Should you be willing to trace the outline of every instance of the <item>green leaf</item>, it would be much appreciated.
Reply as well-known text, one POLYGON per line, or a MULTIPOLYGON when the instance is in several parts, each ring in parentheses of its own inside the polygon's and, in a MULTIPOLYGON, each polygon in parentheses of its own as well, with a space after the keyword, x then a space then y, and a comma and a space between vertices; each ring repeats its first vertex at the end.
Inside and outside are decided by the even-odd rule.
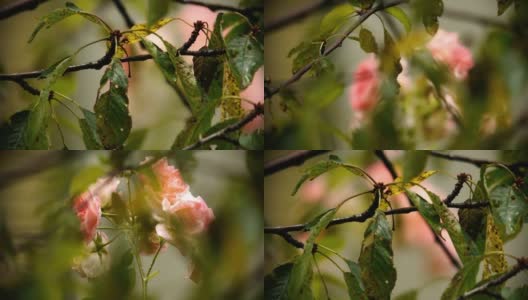
POLYGON ((411 22, 404 10, 399 7, 395 6, 383 10, 398 20, 404 27, 408 34, 411 30, 411 22))
POLYGON ((137 130, 131 132, 124 146, 125 150, 136 150, 140 149, 147 135, 148 131, 146 128, 142 128, 144 129, 135 129, 137 130))
POLYGON ((477 275, 479 270, 479 265, 483 257, 474 257, 469 261, 458 271, 452 279, 449 285, 442 295, 441 300, 454 300, 456 299, 465 292, 472 288, 475 284, 477 275))
POLYGON ((176 85, 178 85, 183 92, 188 103, 190 107, 192 112, 197 112, 202 104, 201 101, 202 101, 200 91, 193 73, 193 67, 187 64, 183 58, 178 54, 178 50, 172 45, 165 41, 163 41, 165 46, 167 50, 167 53, 174 69, 176 76, 176 85))
POLYGON ((313 109, 321 109, 326 107, 336 101, 343 94, 345 89, 345 85, 342 80, 343 79, 337 77, 336 74, 331 73, 327 73, 320 76, 317 81, 312 84, 306 88, 305 92, 304 101, 305 99, 304 105, 313 109))
POLYGON ((391 185, 389 186, 389 190, 392 195, 396 195, 422 182, 426 179, 433 175, 438 171, 435 170, 431 170, 429 171, 425 171, 420 174, 409 181, 407 182, 402 182, 402 179, 399 177, 393 182, 398 184, 391 185))
MULTIPOLYGON (((288 298, 287 289, 288 283, 291 279, 291 272, 294 264, 290 262, 279 266, 274 269, 271 274, 265 275, 264 288, 264 299, 269 300, 289 300, 292 298, 288 298)), ((312 276, 312 271, 310 268, 307 275, 305 279, 304 286, 302 287, 305 292, 305 299, 313 299, 310 285, 312 276)))
POLYGON ((84 117, 83 119, 79 119, 79 123, 83 136, 83 140, 88 151, 89 150, 93 150, 104 149, 100 139, 97 133, 96 119, 96 115, 92 112, 85 109, 82 110, 84 117))
POLYGON ((303 288, 306 284, 308 278, 311 273, 311 267, 312 253, 315 241, 320 232, 327 227, 327 226, 333 218, 336 212, 336 209, 331 209, 322 216, 317 224, 310 229, 310 234, 305 244, 303 254, 296 259, 292 268, 290 281, 288 282, 287 293, 288 299, 307 299, 311 298, 311 293, 303 288))
POLYGON ((77 173, 75 175, 70 182, 69 193, 72 197, 77 195, 86 191, 91 184, 95 183, 98 179, 106 174, 106 169, 101 166, 96 165, 84 168, 77 173))
POLYGON ((514 238, 521 230, 524 218, 528 215, 528 201, 525 195, 517 188, 511 185, 500 185, 490 191, 488 190, 492 214, 501 236, 504 241, 508 241, 514 238))
POLYGON ((14 114, 10 117, 9 121, 4 124, 0 127, 0 149, 9 150, 26 149, 26 145, 24 139, 25 134, 26 126, 30 112, 29 110, 24 110, 14 114))
POLYGON ((323 40, 327 38, 339 30, 342 25, 348 21, 356 10, 352 5, 348 4, 342 4, 335 7, 323 17, 320 26, 320 31, 319 29, 320 36, 323 40))
POLYGON ((419 151, 410 150, 406 151, 403 160, 403 181, 408 181, 417 176, 423 171, 426 165, 428 156, 428 151, 419 150, 419 151))
POLYGON ((365 288, 362 281, 361 276, 361 271, 360 266, 356 263, 350 260, 346 260, 348 267, 349 265, 350 272, 345 272, 343 273, 348 292, 350 299, 366 300, 368 299, 365 293, 365 288))
POLYGON ((370 53, 375 53, 378 51, 378 47, 375 39, 373 35, 368 29, 362 28, 361 29, 359 35, 360 42, 360 46, 365 52, 370 53))
POLYGON ((390 299, 391 293, 396 281, 396 270, 393 263, 392 238, 392 231, 384 213, 378 209, 376 213, 370 222, 365 232, 359 259, 359 264, 361 268, 361 277, 365 287, 365 291, 369 299, 390 299))
POLYGON ((310 70, 310 75, 319 75, 323 73, 327 70, 333 70, 333 65, 329 59, 321 55, 322 45, 323 47, 323 42, 319 40, 315 40, 311 41, 303 41, 298 45, 289 51, 288 58, 293 57, 292 74, 296 73, 302 68, 309 63, 313 62, 313 66, 310 70))
POLYGON ((148 23, 149 26, 156 23, 156 22, 167 14, 169 7, 170 0, 149 0, 148 5, 148 13, 147 17, 148 23))
POLYGON ((441 200, 437 195, 427 190, 426 191, 429 197, 432 201, 435 209, 440 217, 444 228, 446 229, 463 264, 465 264, 471 260, 473 256, 477 254, 476 246, 471 239, 467 238, 462 230, 461 226, 456 217, 449 209, 441 200))
POLYGON ((427 32, 432 35, 436 34, 439 27, 438 19, 443 13, 443 0, 418 0, 413 3, 418 16, 420 16, 427 32))
POLYGON ((419 195, 409 190, 405 191, 411 201, 418 210, 425 220, 431 227, 436 234, 439 235, 442 229, 442 225, 440 223, 440 218, 433 205, 428 202, 419 195))
MULTIPOLYGON (((47 142, 42 141, 43 135, 47 130, 48 122, 51 117, 51 108, 50 104, 48 100, 49 95, 49 91, 43 89, 41 93, 39 98, 31 109, 28 118, 26 128, 24 132, 24 142, 28 149, 36 149, 34 148, 43 149, 39 146, 47 145, 47 142)), ((43 137, 47 140, 47 137, 48 136, 43 137)))
POLYGON ((109 90, 101 95, 96 101, 94 107, 94 111, 96 115, 96 123, 97 133, 105 149, 113 149, 121 147, 129 135, 132 125, 132 121, 128 109, 128 99, 127 95, 128 79, 118 58, 114 58, 105 72, 101 81, 101 85, 109 81, 109 90))
POLYGON ((497 2, 498 10, 497 15, 500 16, 516 1, 514 0, 497 0, 497 2))
POLYGON ((108 33, 109 33, 113 30, 103 21, 98 16, 82 11, 76 6, 72 3, 68 2, 66 4, 66 8, 60 8, 55 10, 41 19, 37 26, 29 38, 28 43, 32 42, 32 41, 41 29, 45 28, 49 28, 55 24, 71 16, 75 15, 79 15, 85 18, 90 21, 99 25, 108 33))
POLYGON ((262 130, 260 130, 255 132, 247 134, 241 134, 239 138, 239 142, 242 147, 249 150, 260 150, 264 149, 264 134, 262 130))
POLYGON ((308 180, 312 180, 324 173, 334 169, 338 167, 342 167, 358 176, 364 176, 364 175, 359 168, 351 165, 345 164, 339 160, 338 160, 337 156, 331 156, 329 160, 321 161, 310 167, 305 170, 303 175, 296 185, 292 193, 292 196, 296 194, 298 190, 304 182, 308 180))
POLYGON ((197 114, 196 117, 193 116, 188 119, 185 127, 178 135, 172 147, 173 150, 180 149, 197 141, 200 136, 201 136, 211 128, 211 122, 215 112, 215 109, 218 104, 218 100, 214 101, 214 100, 206 103, 197 114))

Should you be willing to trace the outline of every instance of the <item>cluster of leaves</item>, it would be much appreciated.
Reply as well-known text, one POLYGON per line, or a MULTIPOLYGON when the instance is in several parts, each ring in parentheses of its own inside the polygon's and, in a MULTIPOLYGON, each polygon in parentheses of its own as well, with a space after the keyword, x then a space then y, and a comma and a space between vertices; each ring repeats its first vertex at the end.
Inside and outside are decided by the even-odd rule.
MULTIPOLYGON (((30 37, 30 43, 43 28, 48 28, 70 16, 78 15, 98 25, 108 37, 87 45, 107 40, 107 54, 97 62, 98 67, 108 66, 100 82, 99 92, 108 84, 108 91, 98 95, 93 112, 78 105, 75 101, 53 90, 53 86, 71 64, 74 56, 87 46, 82 47, 72 55, 58 61, 43 72, 40 78, 48 78, 47 84, 40 92, 39 98, 30 109, 15 114, 0 128, 2 149, 47 149, 51 147, 48 134, 48 126, 52 119, 57 122, 52 101, 68 100, 82 112, 83 118, 78 118, 84 141, 87 149, 107 149, 136 148, 141 145, 141 133, 131 134, 132 122, 128 107, 129 100, 127 95, 128 81, 120 60, 126 56, 124 46, 140 42, 149 53, 161 71, 168 84, 176 90, 191 113, 191 117, 187 120, 185 129, 178 135, 173 145, 174 149, 183 148, 197 142, 202 138, 240 121, 244 116, 241 103, 240 91, 248 87, 255 73, 263 64, 263 36, 259 30, 262 21, 260 17, 252 22, 244 15, 237 13, 219 13, 212 31, 206 31, 203 27, 203 22, 197 22, 195 36, 183 50, 187 50, 201 32, 207 33, 209 43, 201 50, 217 50, 226 52, 215 56, 195 56, 192 66, 185 62, 180 54, 179 49, 166 41, 155 32, 176 18, 163 18, 167 13, 170 1, 149 1, 148 23, 135 25, 129 30, 121 32, 113 29, 103 20, 96 15, 83 11, 72 3, 67 2, 66 7, 58 9, 43 17, 30 37), (144 38, 151 34, 156 35, 162 42, 166 51, 144 38), (218 109, 222 110, 221 121, 214 120, 215 113, 218 109)), ((200 147, 208 150, 212 145, 216 145, 217 149, 234 149, 241 145, 246 148, 255 149, 261 147, 262 133, 244 134, 237 130, 229 133, 229 142, 222 140, 213 140, 200 147)))
MULTIPOLYGON (((514 28, 523 28, 523 24, 512 26, 511 30, 495 30, 490 36, 494 40, 483 43, 482 51, 485 55, 478 55, 475 66, 466 85, 452 79, 446 66, 435 61, 427 51, 422 51, 426 42, 439 30, 439 19, 444 13, 444 0, 427 1, 423 0, 407 1, 408 9, 392 6, 382 10, 378 8, 387 2, 368 0, 362 1, 353 0, 337 5, 323 16, 318 26, 308 31, 305 39, 287 54, 292 60, 292 74, 296 73, 308 65, 312 65, 306 77, 312 76, 300 84, 301 88, 285 87, 280 90, 279 100, 269 109, 276 113, 269 119, 272 123, 266 133, 266 141, 270 147, 285 149, 312 148, 324 148, 337 143, 355 148, 418 148, 425 145, 442 148, 462 147, 466 148, 484 144, 496 147, 505 143, 526 143, 517 133, 520 129, 512 124, 513 116, 509 102, 502 99, 521 99, 522 82, 526 82, 526 48, 518 43, 513 46, 513 41, 523 40, 526 32, 514 28), (328 56, 327 46, 336 40, 340 40, 344 32, 348 32, 347 24, 353 24, 349 28, 357 28, 343 42, 350 40, 357 41, 364 52, 375 54, 379 61, 380 80, 378 104, 366 118, 353 122, 353 132, 349 133, 349 125, 335 120, 349 119, 350 114, 341 113, 334 104, 342 95, 344 90, 342 70, 337 70, 328 56), (400 63, 401 56, 409 60, 414 80, 413 94, 402 97, 396 78, 402 69, 400 63), (383 39, 377 38, 362 19, 365 14, 374 10, 383 28, 383 39), (445 94, 447 87, 463 111, 463 117, 445 101, 445 94), (517 61, 518 79, 502 79, 512 73, 504 72, 506 65, 513 67, 513 61, 517 61), (494 135, 484 138, 481 131, 490 123, 497 124, 498 131, 494 135), (450 123, 452 118, 456 124, 454 130, 446 130, 447 126, 437 125, 450 123), (509 59, 505 59, 504 51, 510 52, 509 59), (476 87, 489 86, 486 90, 476 87), (490 72, 497 76, 489 77, 490 72)), ((499 16, 515 3, 514 19, 521 19, 528 11, 521 1, 497 1, 499 16)))
MULTIPOLYGON (((391 183, 377 184, 369 192, 376 210, 371 214, 366 228, 358 262, 340 256, 349 269, 342 273, 351 299, 390 299, 397 277, 393 262, 392 239, 392 231, 385 215, 388 205, 388 195, 405 193, 437 236, 441 236, 441 232, 445 230, 453 242, 463 266, 452 279, 447 289, 443 292, 442 299, 456 299, 465 293, 505 274, 510 271, 503 248, 505 242, 513 239, 521 230, 523 224, 528 218, 528 186, 525 182, 528 178, 526 174, 521 177, 502 165, 485 165, 481 167, 479 182, 463 181, 470 186, 472 191, 466 203, 488 202, 488 206, 458 209, 458 219, 439 196, 423 187, 420 183, 433 175, 437 171, 423 171, 428 154, 416 156, 417 152, 411 152, 404 159, 404 176, 391 183), (415 185, 426 191, 429 201, 409 189, 415 185), (482 277, 478 280, 479 270, 483 262, 482 277)), ((313 256, 319 251, 314 241, 329 224, 342 204, 319 215, 306 224, 304 230, 309 232, 302 254, 275 268, 265 279, 265 299, 314 299, 311 289, 312 285, 312 266, 313 256)), ((342 163, 337 157, 332 157, 328 160, 321 161, 306 169, 294 190, 294 194, 302 183, 338 167, 343 167, 357 175, 366 177, 360 168, 342 163)), ((515 292, 498 284, 490 290, 506 297, 517 294, 526 289, 526 285, 515 292)), ((409 299, 416 299, 418 291, 414 290, 404 294, 409 299)))

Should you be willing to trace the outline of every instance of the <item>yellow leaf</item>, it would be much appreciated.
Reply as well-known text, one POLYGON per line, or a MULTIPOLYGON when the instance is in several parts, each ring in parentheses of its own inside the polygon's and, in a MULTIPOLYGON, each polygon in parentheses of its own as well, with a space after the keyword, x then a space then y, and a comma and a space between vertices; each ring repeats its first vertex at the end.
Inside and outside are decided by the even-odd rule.
POLYGON ((431 170, 429 171, 425 171, 423 172, 419 175, 415 177, 408 182, 402 182, 402 180, 400 177, 396 178, 394 182, 395 184, 389 186, 389 190, 391 194, 392 195, 396 195, 405 191, 405 190, 410 188, 422 182, 426 179, 438 172, 435 170, 431 170))
POLYGON ((164 18, 149 27, 145 24, 136 24, 130 28, 130 32, 126 32, 122 34, 122 43, 127 44, 131 44, 135 43, 139 41, 143 38, 160 29, 160 28, 176 19, 174 18, 164 18))
MULTIPOLYGON (((488 214, 487 220, 486 233, 486 240, 485 251, 486 253, 495 252, 503 252, 503 242, 495 225, 492 215, 488 214)), ((484 262, 483 279, 487 279, 493 275, 503 273, 507 271, 508 265, 504 255, 500 254, 486 257, 484 262)))

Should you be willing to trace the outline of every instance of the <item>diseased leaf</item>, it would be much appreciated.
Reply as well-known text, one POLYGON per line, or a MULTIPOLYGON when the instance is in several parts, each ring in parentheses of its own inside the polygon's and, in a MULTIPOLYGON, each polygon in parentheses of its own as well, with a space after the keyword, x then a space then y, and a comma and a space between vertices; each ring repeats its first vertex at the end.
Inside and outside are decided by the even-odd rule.
POLYGON ((467 263, 471 260, 473 256, 477 254, 477 250, 475 245, 472 240, 466 237, 456 217, 449 209, 441 200, 437 195, 427 190, 426 191, 429 197, 432 201, 435 209, 440 217, 444 228, 446 229, 463 264, 467 263))
POLYGON ((113 30, 107 26, 100 18, 95 15, 82 11, 72 3, 68 2, 66 4, 66 8, 60 8, 55 10, 41 19, 37 26, 29 38, 28 43, 32 42, 32 41, 41 29, 45 28, 49 28, 55 24, 73 15, 79 15, 90 21, 99 25, 108 33, 109 33, 113 30))
POLYGON ((223 120, 231 118, 239 118, 243 117, 244 113, 242 106, 242 100, 240 97, 240 90, 237 85, 236 80, 230 68, 226 64, 224 66, 222 98, 220 104, 221 112, 221 116, 223 120))
POLYGON ((261 44, 252 36, 248 34, 249 35, 243 35, 233 39, 226 44, 226 51, 228 58, 229 65, 240 89, 245 89, 252 82, 255 72, 262 66, 264 62, 263 49, 261 44))
POLYGON ((365 52, 370 53, 375 53, 378 51, 378 47, 375 39, 372 33, 368 29, 362 28, 361 29, 359 34, 359 38, 360 46, 365 52))
POLYGON ((356 263, 350 260, 346 260, 348 267, 349 265, 350 272, 345 272, 343 273, 348 292, 350 299, 364 300, 368 299, 365 293, 365 288, 362 281, 361 276, 361 271, 360 266, 356 263))
POLYGON ((122 35, 121 41, 126 44, 132 44, 141 41, 141 39, 149 35, 153 32, 155 32, 164 26, 177 19, 175 18, 162 18, 155 23, 150 26, 146 24, 136 24, 132 26, 128 32, 124 32, 122 35))
POLYGON ((97 133, 105 149, 113 149, 121 147, 129 135, 132 125, 132 121, 128 109, 128 99, 127 95, 128 79, 125 73, 120 60, 118 58, 114 58, 105 72, 101 81, 102 86, 109 80, 109 90, 101 95, 96 101, 94 107, 94 111, 96 115, 96 123, 97 133))
POLYGON ((524 218, 528 215, 528 201, 525 195, 517 188, 511 185, 501 185, 491 190, 488 190, 492 214, 501 236, 504 241, 508 241, 515 237, 521 230, 524 218))
MULTIPOLYGON (((223 61, 217 57, 213 57, 193 56, 193 65, 194 75, 199 86, 203 90, 205 94, 209 94, 210 89, 212 84, 215 79, 219 78, 223 78, 223 61), (219 74, 222 73, 222 75, 219 74)), ((206 45, 199 50, 204 50, 209 49, 206 45)))
POLYGON ((407 15, 404 10, 397 6, 394 6, 383 10, 398 20, 404 27, 408 34, 411 30, 411 21, 409 17, 407 15))
POLYGON ((167 14, 170 2, 170 0, 149 0, 148 3, 148 13, 147 18, 148 24, 149 26, 156 23, 156 22, 167 14))
POLYGON ((303 288, 306 284, 308 277, 311 273, 312 264, 311 266, 312 253, 315 241, 321 231, 326 228, 335 215, 336 209, 331 209, 322 216, 317 224, 310 229, 310 234, 305 244, 303 253, 295 261, 291 273, 291 277, 287 289, 287 299, 308 299, 311 297, 311 293, 303 288))
POLYGON ((392 238, 392 231, 383 211, 377 210, 375 215, 370 222, 365 232, 359 259, 359 263, 361 270, 361 276, 365 289, 366 294, 369 299, 390 299, 391 293, 396 281, 396 270, 393 263, 392 238))
POLYGON ((337 6, 336 6, 329 12, 324 16, 321 22, 320 27, 319 34, 322 40, 327 38, 338 31, 342 25, 348 21, 356 10, 352 5, 348 4, 342 4, 337 6))
MULTIPOLYGON (((289 300, 287 290, 288 283, 291 279, 291 272, 293 267, 293 263, 286 263, 275 268, 272 273, 265 276, 264 287, 264 299, 269 300, 289 300)), ((310 285, 312 276, 312 271, 310 268, 307 273, 304 284, 302 288, 304 292, 304 296, 303 300, 313 299, 310 285)))
MULTIPOLYGON (((485 252, 487 253, 496 252, 503 253, 504 249, 504 243, 501 238, 498 231, 493 218, 491 215, 488 215, 486 219, 486 233, 485 252)), ((503 273, 507 271, 508 265, 504 255, 500 254, 498 255, 490 256, 485 258, 482 279, 488 279, 491 275, 503 273)))
POLYGON ((425 171, 420 174, 409 181, 407 182, 402 182, 402 179, 399 177, 393 182, 398 184, 391 185, 389 186, 389 190, 391 194, 392 195, 396 195, 422 182, 426 179, 433 175, 438 171, 435 170, 431 170, 429 171, 425 171))
POLYGON ((419 195, 409 190, 405 190, 406 194, 411 201, 418 210, 425 220, 431 227, 436 234, 439 236, 442 229, 442 226, 440 222, 440 218, 433 205, 428 202, 419 195))
POLYGON ((104 149, 100 139, 97 133, 96 119, 96 115, 92 112, 85 109, 81 109, 85 118, 79 119, 79 123, 83 136, 83 140, 88 151, 89 150, 93 150, 104 149))

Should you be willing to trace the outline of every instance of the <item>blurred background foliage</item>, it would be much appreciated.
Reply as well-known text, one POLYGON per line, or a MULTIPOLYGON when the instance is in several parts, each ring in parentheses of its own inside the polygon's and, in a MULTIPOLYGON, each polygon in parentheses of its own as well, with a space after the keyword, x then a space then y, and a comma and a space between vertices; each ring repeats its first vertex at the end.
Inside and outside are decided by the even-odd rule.
MULTIPOLYGON (((265 226, 285 226, 306 223, 322 212, 334 207, 347 197, 366 191, 371 188, 366 181, 344 169, 336 169, 304 184, 295 196, 291 196, 293 189, 305 170, 319 161, 327 160, 329 155, 337 155, 345 162, 363 169, 376 179, 384 178, 383 183, 393 182, 385 167, 372 151, 335 151, 312 158, 300 166, 292 167, 265 177, 264 182, 265 195, 264 218, 265 226)), ((417 213, 395 215, 395 229, 393 236, 394 265, 397 272, 396 284, 392 293, 392 298, 411 290, 417 290, 418 299, 437 299, 447 287, 456 271, 438 245, 429 237, 430 233, 423 225, 417 213)), ((429 178, 421 184, 444 199, 451 192, 456 182, 456 175, 463 172, 470 174, 476 183, 479 177, 479 168, 468 164, 429 156, 424 170, 438 170, 438 173, 429 178)), ((360 252, 364 232, 368 223, 353 222, 333 226, 319 236, 316 242, 336 251, 346 258, 357 262, 360 252)), ((270 274, 275 267, 290 261, 302 252, 276 235, 265 234, 265 274, 270 274)), ((318 264, 332 299, 348 299, 347 289, 340 270, 331 262, 323 257, 315 255, 318 264)), ((450 154, 456 154, 477 159, 484 159, 508 163, 528 160, 528 156, 523 151, 476 151, 449 151, 450 154)), ((504 251, 518 257, 528 255, 528 229, 526 225, 515 238, 505 244, 504 251)), ((372 201, 367 195, 348 201, 338 212, 336 218, 358 214, 366 210, 372 201)), ((403 162, 410 158, 404 155, 404 151, 385 151, 400 175, 406 167, 403 162)), ((315 268, 312 286, 314 299, 326 299, 326 294, 320 277, 315 268)), ((506 286, 517 287, 528 282, 528 274, 523 272, 507 282, 506 286)), ((277 158, 287 155, 292 151, 266 151, 264 159, 265 163, 277 158)), ((454 202, 462 202, 470 197, 468 188, 464 186, 461 192, 454 202)), ((393 208, 409 206, 406 200, 391 198, 393 208)), ((310 232, 291 232, 294 238, 304 242, 310 232)), ((390 223, 393 216, 386 216, 390 223)))
MULTIPOLYGON (((104 37, 104 33, 95 25, 80 17, 68 18, 50 29, 43 30, 31 44, 27 42, 40 18, 57 8, 62 8, 67 1, 51 0, 43 3, 36 8, 19 14, 0 22, 0 40, 4 41, 0 51, 0 73, 26 72, 45 69, 62 58, 72 54, 81 46, 104 37)), ((130 63, 132 76, 129 81, 129 89, 128 94, 133 125, 130 140, 133 149, 163 150, 170 149, 178 133, 184 128, 186 119, 190 114, 172 88, 167 84, 153 60, 130 63)), ((96 99, 100 79, 105 69, 99 70, 86 70, 70 73, 58 80, 54 88, 73 99, 83 107, 92 110, 96 99)), ((0 81, 0 123, 4 123, 14 113, 28 108, 37 97, 26 92, 15 83, 8 81, 0 81)), ((123 30, 128 29, 124 20, 111 0, 80 0, 72 2, 84 10, 99 16, 113 28, 123 30)), ((85 149, 80 128, 75 117, 64 106, 56 105, 57 115, 69 149, 85 149)), ((206 8, 192 5, 184 5, 171 1, 167 16, 181 18, 191 24, 200 19, 209 23, 209 29, 214 26, 215 14, 206 8)), ((193 28, 178 21, 167 26, 158 32, 164 39, 176 46, 182 45, 188 38, 193 28)), ((106 50, 104 43, 99 43, 87 48, 74 57, 73 64, 82 64, 98 60, 103 56, 106 50)), ((148 1, 144 0, 123 1, 133 20, 138 23, 147 23, 148 1)), ((256 5, 256 1, 218 0, 213 3, 229 5, 235 7, 256 5)), ((51 145, 62 145, 57 127, 50 124, 51 145)), ((203 34, 189 50, 198 50, 206 43, 203 34)), ((135 46, 127 49, 129 56, 141 54, 146 52, 135 46)), ((28 82, 40 89, 46 81, 33 79, 28 82)), ((244 96, 254 101, 260 100, 254 91, 244 96)), ((12 0, 0 0, 1 7, 12 0)), ((190 64, 193 58, 186 55, 185 60, 190 64)), ((254 81, 263 81, 261 77, 254 81)))
MULTIPOLYGON (((471 50, 475 64, 467 80, 449 86, 462 111, 464 128, 458 131, 446 128, 446 115, 430 113, 438 109, 438 102, 429 105, 425 95, 413 95, 402 100, 396 97, 398 91, 393 84, 385 82, 381 88, 381 98, 375 111, 364 119, 358 119, 356 113, 350 106, 349 91, 353 81, 353 74, 358 64, 368 56, 359 46, 359 28, 338 48, 328 57, 317 63, 314 69, 299 81, 287 87, 266 103, 266 149, 370 149, 374 148, 391 149, 519 149, 527 145, 528 92, 526 83, 528 79, 527 32, 528 9, 525 1, 518 1, 521 8, 516 10, 513 5, 498 17, 498 2, 506 2, 493 0, 444 0, 444 11, 439 20, 439 28, 449 32, 457 32, 464 45, 471 50), (364 127, 352 133, 360 125, 364 127)), ((321 21, 326 14, 340 4, 348 1, 330 1, 315 12, 289 25, 265 32, 265 60, 266 78, 272 87, 278 86, 290 78, 297 62, 290 51, 302 43, 312 43, 316 58, 320 47, 318 36, 321 31, 321 21)), ((414 20, 411 33, 407 35, 404 26, 387 14, 379 14, 380 18, 373 15, 361 26, 371 31, 379 46, 383 44, 384 34, 382 23, 403 49, 420 44, 426 34, 420 20, 414 20)), ((275 1, 266 1, 265 24, 270 25, 281 18, 321 2, 317 0, 303 1, 299 0, 275 1)), ((445 75, 430 61, 422 59, 421 64, 413 64, 434 83, 446 84, 445 75)), ((348 19, 337 33, 328 40, 327 47, 333 43, 358 17, 348 19)), ((416 83, 416 90, 427 90, 429 84, 424 80, 416 83)), ((400 5, 411 19, 414 14, 409 5, 400 5)), ((314 59, 309 59, 301 63, 304 65, 314 59)))
MULTIPOLYGON (((79 223, 70 205, 72 186, 88 179, 96 168, 107 171, 128 167, 135 167, 148 156, 167 156, 170 163, 179 169, 194 195, 200 195, 214 211, 215 220, 199 242, 199 253, 202 279, 196 284, 188 278, 190 259, 183 256, 175 247, 168 244, 168 248, 160 253, 154 268, 160 273, 149 282, 149 299, 261 299, 263 295, 263 284, 262 187, 262 153, 238 151, 108 152, 103 151, 63 152, 49 152, 33 151, 5 152, 0 153, 0 276, 0 299, 141 299, 141 283, 136 264, 132 262, 130 246, 123 234, 109 245, 111 267, 109 272, 93 280, 87 280, 72 270, 72 259, 81 253, 82 243, 79 238, 79 223)), ((153 254, 141 256, 144 268, 148 268, 153 258, 153 254)), ((126 180, 122 179, 118 189, 126 189, 126 180)), ((107 227, 112 225, 105 219, 98 227, 107 227)), ((116 232, 109 229, 106 233, 112 239, 116 232)))

